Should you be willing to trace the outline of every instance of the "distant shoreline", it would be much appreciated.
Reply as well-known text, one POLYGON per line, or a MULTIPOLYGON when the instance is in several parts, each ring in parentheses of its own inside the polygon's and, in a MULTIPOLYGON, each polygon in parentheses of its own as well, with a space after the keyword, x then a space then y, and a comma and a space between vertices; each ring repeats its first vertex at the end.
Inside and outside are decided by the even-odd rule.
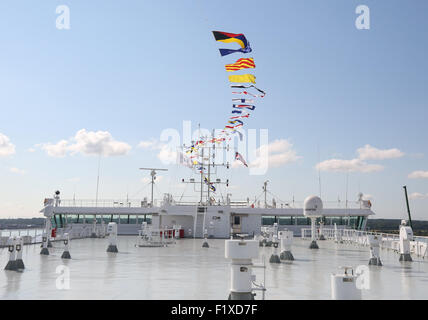
POLYGON ((0 230, 16 230, 21 229, 19 230, 34 229, 43 228, 45 224, 45 218, 13 218, 9 219, 0 219, 0 230))

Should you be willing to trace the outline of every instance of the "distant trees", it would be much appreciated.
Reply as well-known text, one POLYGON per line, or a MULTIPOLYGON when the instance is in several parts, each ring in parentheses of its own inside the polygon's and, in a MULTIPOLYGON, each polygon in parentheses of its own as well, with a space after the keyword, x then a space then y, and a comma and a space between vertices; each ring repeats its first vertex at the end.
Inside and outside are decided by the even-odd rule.
MULTIPOLYGON (((401 219, 370 219, 369 217, 367 224, 367 230, 388 233, 399 233, 399 227, 401 223, 401 219)), ((428 221, 412 220, 414 234, 418 236, 428 236, 428 221)))

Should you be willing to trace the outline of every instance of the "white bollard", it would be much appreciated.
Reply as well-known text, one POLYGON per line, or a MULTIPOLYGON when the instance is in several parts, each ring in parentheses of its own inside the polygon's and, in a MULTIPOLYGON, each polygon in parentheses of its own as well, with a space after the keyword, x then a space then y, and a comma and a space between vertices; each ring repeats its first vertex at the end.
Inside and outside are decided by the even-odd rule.
POLYGON ((290 261, 294 260, 294 256, 292 255, 291 248, 293 241, 293 231, 285 230, 279 232, 279 237, 281 242, 281 246, 280 259, 283 260, 290 261))
POLYGON ((254 296, 252 288, 252 282, 255 281, 255 277, 252 273, 252 259, 257 258, 259 247, 258 241, 254 240, 235 240, 231 239, 229 240, 225 240, 225 257, 232 260, 231 263, 231 286, 229 300, 254 300, 254 296))
POLYGON ((309 247, 311 249, 319 249, 319 247, 316 241, 316 219, 315 217, 311 217, 311 243, 309 247))
POLYGON ((109 238, 109 245, 107 249, 107 252, 111 252, 116 253, 118 252, 117 245, 117 225, 115 222, 111 222, 108 224, 107 231, 109 238))
POLYGON ((278 237, 275 233, 272 238, 273 253, 272 254, 269 260, 270 263, 281 263, 280 258, 278 254, 278 248, 279 244, 278 237))
POLYGON ((273 224, 272 228, 269 229, 268 238, 266 242, 265 241, 265 246, 270 247, 274 245, 274 240, 275 242, 274 236, 277 237, 278 233, 278 223, 273 223, 273 224))
POLYGON ((64 252, 62 254, 61 258, 64 259, 71 259, 71 256, 69 250, 69 246, 70 238, 68 233, 65 233, 64 236, 64 241, 63 239, 64 247, 64 252))
POLYGON ((320 221, 319 226, 319 240, 326 240, 323 233, 324 222, 320 221))
POLYGON ((43 255, 49 255, 48 245, 49 241, 48 237, 46 233, 47 232, 44 232, 42 238, 42 248, 40 254, 43 255))
POLYGON ((18 270, 22 270, 26 268, 25 267, 22 257, 24 245, 24 241, 22 237, 17 237, 16 240, 15 244, 16 258, 16 267, 18 270))
POLYGON ((400 228, 400 234, 399 232, 400 240, 400 245, 399 243, 400 251, 400 256, 399 261, 406 261, 411 262, 412 260, 410 253, 410 241, 413 241, 413 232, 411 227, 407 225, 406 221, 402 220, 400 228))
POLYGON ((341 267, 339 268, 344 269, 343 273, 335 274, 331 274, 331 298, 334 300, 361 300, 361 290, 357 288, 357 276, 353 274, 353 270, 352 267, 341 267))
POLYGON ((272 245, 273 238, 273 234, 271 230, 269 230, 269 231, 266 235, 265 241, 264 242, 264 246, 267 247, 271 247, 272 245))
POLYGON ((369 265, 383 266, 379 254, 380 240, 378 235, 368 234, 367 237, 370 248, 370 256, 369 265))
POLYGON ((16 247, 15 249, 16 241, 16 237, 9 237, 7 244, 8 246, 9 256, 9 260, 5 268, 5 270, 15 271, 17 270, 16 257, 16 247))
POLYGON ((94 218, 92 225, 91 238, 97 238, 96 228, 97 224, 96 218, 94 218))
POLYGON ((174 225, 174 238, 177 239, 175 240, 180 239, 180 235, 181 225, 174 225))
POLYGON ((208 233, 206 228, 204 231, 204 241, 202 245, 203 248, 209 248, 208 239, 208 233))
POLYGON ((105 238, 106 232, 106 228, 104 219, 102 219, 101 224, 101 232, 100 236, 103 238, 105 238))

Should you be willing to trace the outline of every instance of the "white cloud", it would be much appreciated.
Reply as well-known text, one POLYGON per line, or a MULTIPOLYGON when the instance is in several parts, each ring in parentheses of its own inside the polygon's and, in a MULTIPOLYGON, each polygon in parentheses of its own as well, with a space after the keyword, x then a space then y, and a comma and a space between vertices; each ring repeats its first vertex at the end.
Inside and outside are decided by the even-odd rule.
MULTIPOLYGON (((284 139, 278 139, 280 140, 275 140, 267 145, 263 145, 259 148, 256 151, 257 158, 248 165, 253 168, 272 168, 279 167, 286 164, 294 162, 301 158, 292 147, 293 146, 288 140, 284 139)), ((232 167, 237 164, 232 163, 232 167)))
POLYGON ((409 195, 409 198, 414 200, 419 199, 427 199, 428 197, 428 192, 427 194, 423 194, 418 192, 414 192, 409 195))
POLYGON ((171 144, 164 143, 159 141, 155 139, 150 139, 152 140, 141 141, 138 145, 139 148, 142 148, 154 150, 159 150, 158 154, 157 155, 158 159, 165 165, 176 164, 177 162, 178 157, 177 146, 174 146, 171 144))
POLYGON ((404 153, 400 151, 401 150, 395 148, 389 149, 378 149, 368 144, 365 145, 365 146, 357 149, 357 153, 359 154, 359 159, 364 160, 380 160, 398 158, 404 156, 404 153))
POLYGON ((131 148, 129 144, 115 140, 109 132, 105 131, 87 131, 86 129, 82 129, 77 132, 75 136, 67 140, 61 140, 55 144, 47 143, 38 145, 50 156, 55 157, 64 157, 69 153, 73 155, 79 153, 86 155, 94 155, 115 156, 127 154, 131 148))
POLYGON ((173 150, 170 146, 166 145, 163 145, 160 149, 160 150, 157 156, 162 163, 166 165, 171 164, 176 164, 177 162, 178 155, 177 151, 173 150))
POLYGON ((408 175, 408 178, 414 179, 421 178, 428 178, 428 171, 424 171, 418 170, 420 171, 414 171, 408 175))
POLYGON ((336 159, 336 158, 323 161, 317 164, 316 167, 317 169, 322 171, 341 172, 360 172, 364 173, 375 172, 383 170, 385 168, 381 165, 368 163, 364 160, 381 160, 397 158, 404 156, 404 153, 399 150, 395 148, 389 149, 379 149, 372 146, 367 143, 365 146, 357 149, 358 158, 348 160, 344 159, 336 159))
POLYGON ((22 175, 26 174, 26 171, 25 170, 14 167, 10 167, 12 168, 9 168, 9 171, 13 173, 20 174, 18 175, 22 175))
POLYGON ((338 159, 329 159, 331 160, 326 160, 317 164, 316 168, 322 171, 343 172, 364 172, 362 173, 374 172, 383 170, 383 166, 376 164, 370 164, 363 161, 359 159, 346 160, 338 159))
POLYGON ((80 181, 80 178, 78 177, 75 177, 67 179, 68 182, 76 183, 80 181))
POLYGON ((5 156, 9 156, 13 154, 15 154, 15 147, 10 141, 9 137, 1 133, 0 134, 0 157, 5 156))
POLYGON ((49 156, 54 157, 64 157, 67 153, 69 146, 69 142, 66 140, 62 140, 54 144, 48 143, 39 145, 49 156))
POLYGON ((138 145, 139 148, 144 148, 149 149, 147 148, 154 149, 159 149, 164 145, 155 139, 150 139, 152 140, 141 141, 138 145))
POLYGON ((262 151, 265 149, 267 150, 269 154, 287 151, 288 150, 292 148, 292 145, 288 140, 284 139, 277 139, 279 140, 275 140, 267 145, 262 145, 258 150, 258 151, 262 151))

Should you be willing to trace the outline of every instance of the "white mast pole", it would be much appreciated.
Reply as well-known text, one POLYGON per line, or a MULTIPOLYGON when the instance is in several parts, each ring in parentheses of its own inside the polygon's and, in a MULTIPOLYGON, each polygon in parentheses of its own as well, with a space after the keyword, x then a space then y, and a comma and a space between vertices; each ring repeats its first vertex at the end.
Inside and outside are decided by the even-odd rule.
POLYGON ((96 195, 96 202, 95 207, 97 207, 98 199, 99 183, 100 169, 100 165, 101 153, 100 151, 98 162, 98 169, 97 178, 96 195))

